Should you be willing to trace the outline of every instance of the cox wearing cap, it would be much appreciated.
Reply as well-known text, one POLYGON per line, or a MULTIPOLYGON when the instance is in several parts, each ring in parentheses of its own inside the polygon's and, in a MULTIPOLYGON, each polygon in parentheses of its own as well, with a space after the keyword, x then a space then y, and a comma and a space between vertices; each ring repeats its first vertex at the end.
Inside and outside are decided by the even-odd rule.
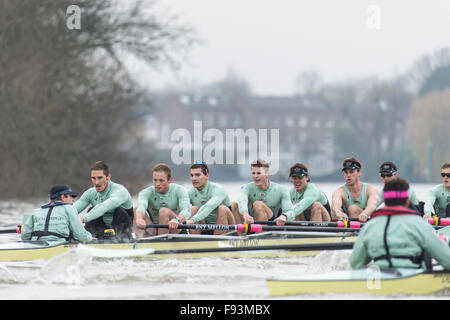
POLYGON ((68 198, 65 202, 69 203, 73 203, 78 194, 72 191, 72 189, 67 186, 63 185, 55 185, 55 186, 51 188, 49 195, 52 201, 64 198, 64 199, 68 198))

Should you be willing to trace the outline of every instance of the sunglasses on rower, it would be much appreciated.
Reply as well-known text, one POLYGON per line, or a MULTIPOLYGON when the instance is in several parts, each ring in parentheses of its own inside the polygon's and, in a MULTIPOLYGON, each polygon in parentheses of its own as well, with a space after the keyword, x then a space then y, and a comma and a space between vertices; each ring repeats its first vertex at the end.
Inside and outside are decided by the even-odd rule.
POLYGON ((445 177, 450 178, 450 173, 441 173, 441 177, 444 178, 445 177))
POLYGON ((392 177, 393 175, 393 173, 381 173, 380 176, 381 177, 383 178, 388 177, 392 177))

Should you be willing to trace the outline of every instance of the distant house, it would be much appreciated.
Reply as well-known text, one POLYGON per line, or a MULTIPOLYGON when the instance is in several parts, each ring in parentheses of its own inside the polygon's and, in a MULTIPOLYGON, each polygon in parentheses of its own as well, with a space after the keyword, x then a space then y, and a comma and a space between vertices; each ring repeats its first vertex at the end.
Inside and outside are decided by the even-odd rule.
MULTIPOLYGON (((304 97, 282 97, 260 96, 239 97, 234 99, 229 99, 213 96, 201 96, 182 94, 172 94, 164 97, 158 104, 155 112, 149 119, 148 138, 157 141, 156 146, 159 151, 169 155, 178 142, 173 140, 174 132, 183 132, 190 133, 192 153, 200 146, 194 144, 194 136, 198 140, 198 133, 203 134, 207 132, 222 134, 224 141, 228 133, 238 132, 256 133, 261 140, 256 143, 249 135, 244 146, 236 141, 232 146, 237 154, 236 148, 243 147, 246 152, 246 163, 239 166, 234 166, 240 178, 248 177, 248 163, 252 161, 250 151, 254 147, 261 147, 261 142, 267 141, 267 150, 266 154, 270 157, 272 151, 277 151, 279 155, 279 168, 277 175, 281 178, 285 178, 289 167, 295 162, 304 162, 313 176, 325 175, 331 173, 336 167, 333 161, 333 132, 335 125, 335 117, 331 108, 319 100, 311 100, 304 97), (278 131, 278 141, 269 141, 271 137, 270 133, 278 131), (265 131, 268 139, 263 140, 265 131)), ((204 150, 209 141, 204 141, 200 147, 204 150)), ((231 144, 223 143, 223 152, 227 152, 226 148, 231 144)), ((198 160, 198 157, 191 157, 191 161, 198 160)), ((225 162, 220 164, 231 165, 225 162)), ((216 171, 220 166, 215 166, 216 171)))

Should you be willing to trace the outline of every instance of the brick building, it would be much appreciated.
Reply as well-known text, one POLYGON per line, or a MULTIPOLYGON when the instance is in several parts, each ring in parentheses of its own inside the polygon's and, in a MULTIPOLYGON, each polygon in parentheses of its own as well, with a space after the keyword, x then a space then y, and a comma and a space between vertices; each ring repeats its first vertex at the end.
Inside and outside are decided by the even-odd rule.
MULTIPOLYGON (((263 140, 262 133, 266 130, 269 161, 271 151, 276 151, 279 155, 279 169, 277 173, 278 178, 285 179, 289 166, 295 162, 304 162, 308 167, 311 175, 316 177, 329 174, 336 169, 333 159, 333 134, 335 123, 333 111, 330 107, 318 100, 311 100, 304 97, 277 97, 255 96, 241 97, 232 99, 214 96, 201 96, 182 94, 171 94, 163 97, 157 104, 155 112, 149 119, 147 137, 156 141, 156 148, 169 159, 171 153, 178 142, 173 140, 174 132, 182 131, 191 134, 191 144, 193 155, 196 148, 205 148, 206 142, 199 146, 194 143, 198 136, 194 137, 197 133, 205 134, 209 129, 213 129, 216 134, 222 133, 224 140, 228 132, 239 130, 245 132, 257 132, 258 138, 263 140), (278 130, 278 138, 276 142, 270 134, 278 130)), ((244 148, 247 153, 246 163, 238 166, 229 167, 230 163, 225 163, 221 166, 215 165, 215 173, 226 168, 223 178, 236 179, 236 174, 242 179, 249 173, 248 163, 252 161, 249 151, 255 144, 249 137, 243 147, 237 140, 231 148, 244 148)), ((225 149, 231 144, 224 143, 224 153, 229 152, 225 149)), ((199 160, 194 155, 191 160, 199 160)), ((211 161, 206 163, 213 165, 211 161)))

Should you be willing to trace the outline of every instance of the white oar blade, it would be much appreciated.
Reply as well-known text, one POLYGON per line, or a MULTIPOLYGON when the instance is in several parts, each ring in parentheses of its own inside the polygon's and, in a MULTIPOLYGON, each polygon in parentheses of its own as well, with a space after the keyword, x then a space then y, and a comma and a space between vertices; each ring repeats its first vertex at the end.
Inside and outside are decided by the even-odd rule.
POLYGON ((90 246, 78 245, 75 250, 81 252, 86 253, 91 256, 97 258, 126 258, 139 257, 147 255, 154 253, 155 249, 151 248, 135 249, 103 249, 90 246))

